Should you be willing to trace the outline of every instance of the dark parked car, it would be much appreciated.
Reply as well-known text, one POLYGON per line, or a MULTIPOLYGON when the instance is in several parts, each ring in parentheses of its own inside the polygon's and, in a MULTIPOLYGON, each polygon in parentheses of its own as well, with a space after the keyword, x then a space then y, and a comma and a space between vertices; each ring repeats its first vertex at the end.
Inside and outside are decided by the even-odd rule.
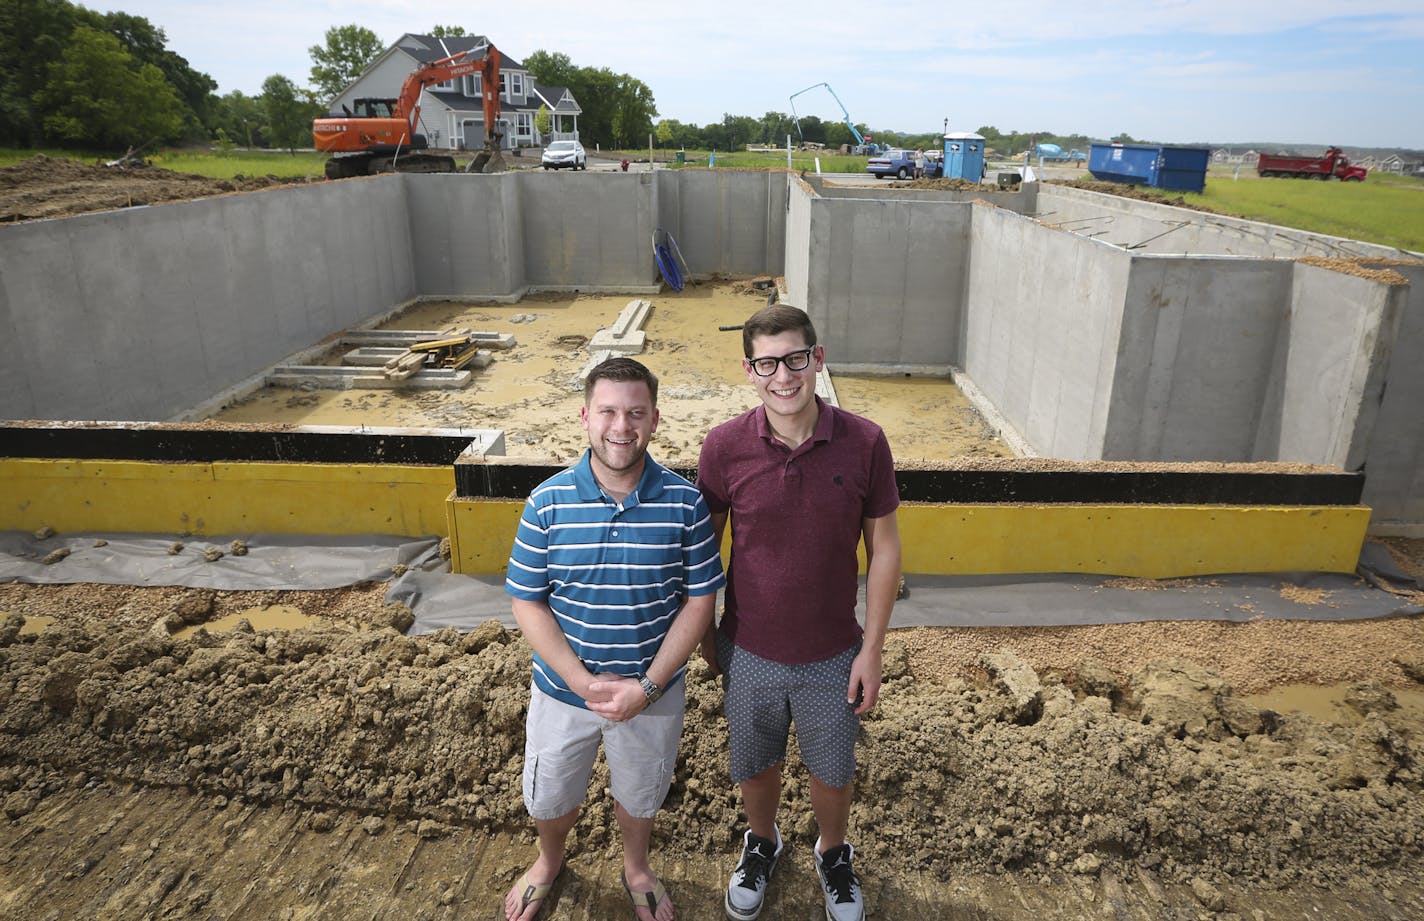
MULTIPOLYGON (((891 149, 868 160, 866 170, 879 178, 893 177, 900 179, 914 179, 915 167, 915 152, 898 149, 891 149)), ((937 178, 943 175, 942 151, 931 149, 924 152, 925 161, 924 174, 925 178, 937 178)))

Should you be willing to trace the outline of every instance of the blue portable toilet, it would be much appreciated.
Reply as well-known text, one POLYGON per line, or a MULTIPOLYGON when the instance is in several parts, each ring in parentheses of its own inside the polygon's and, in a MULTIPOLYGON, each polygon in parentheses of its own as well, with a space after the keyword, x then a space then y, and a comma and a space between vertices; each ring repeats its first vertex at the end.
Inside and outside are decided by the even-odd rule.
POLYGON ((944 165, 943 178, 964 179, 977 183, 982 179, 984 168, 984 136, 968 132, 956 132, 944 134, 944 165))

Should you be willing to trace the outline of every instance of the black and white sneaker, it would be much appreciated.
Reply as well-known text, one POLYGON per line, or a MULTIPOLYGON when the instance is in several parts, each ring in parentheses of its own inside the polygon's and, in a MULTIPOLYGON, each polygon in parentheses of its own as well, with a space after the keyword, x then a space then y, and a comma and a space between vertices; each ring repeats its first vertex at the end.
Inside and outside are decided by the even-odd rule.
POLYGON ((744 837, 744 846, 740 861, 733 873, 727 888, 724 904, 726 915, 734 921, 752 921, 757 918, 763 907, 766 888, 783 850, 783 843, 778 829, 774 826, 775 840, 764 838, 747 831, 744 837))
POLYGON ((818 837, 813 853, 817 872, 822 886, 825 903, 825 913, 827 921, 864 921, 864 905, 859 877, 855 873, 852 864, 855 849, 847 842, 822 854, 818 837))

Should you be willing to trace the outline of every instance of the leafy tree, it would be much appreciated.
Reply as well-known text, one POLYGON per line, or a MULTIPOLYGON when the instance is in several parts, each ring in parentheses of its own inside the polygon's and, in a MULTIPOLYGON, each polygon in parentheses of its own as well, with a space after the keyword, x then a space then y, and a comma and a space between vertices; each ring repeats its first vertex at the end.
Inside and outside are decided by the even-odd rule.
POLYGON ((275 147, 284 147, 293 152, 297 146, 305 146, 310 137, 312 119, 320 110, 315 104, 302 98, 297 87, 285 76, 279 74, 270 76, 264 81, 260 108, 265 119, 264 132, 270 144, 275 147))
POLYGON ((82 24, 74 29, 68 46, 49 69, 49 80, 37 99, 44 112, 44 129, 54 136, 79 144, 113 148, 171 141, 182 133, 182 103, 157 66, 137 63, 115 36, 82 24))
POLYGON ((617 74, 606 68, 578 68, 566 54, 537 50, 523 59, 523 64, 541 85, 569 88, 583 110, 578 123, 581 137, 586 145, 619 146, 641 146, 652 131, 657 111, 652 91, 643 81, 625 74, 617 74))
POLYGON ((799 131, 795 139, 797 143, 802 141, 816 143, 827 143, 826 126, 818 116, 809 115, 800 117, 799 131))
POLYGON ((653 120, 657 113, 651 89, 639 79, 620 73, 615 81, 616 91, 611 119, 614 143, 620 147, 638 146, 645 143, 648 136, 653 131, 653 120))
POLYGON ((461 37, 467 35, 466 30, 461 26, 453 26, 435 25, 428 34, 434 37, 461 37))
POLYGON ((262 108, 260 97, 249 97, 239 91, 233 91, 215 100, 214 109, 215 131, 222 131, 236 143, 249 149, 269 146, 264 130, 266 118, 262 108))
POLYGON ((359 25, 351 24, 328 29, 325 35, 325 45, 310 46, 309 50, 313 63, 310 74, 314 89, 324 100, 333 98, 349 85, 380 53, 384 47, 374 32, 359 25))
POLYGON ((544 85, 567 87, 575 91, 576 99, 578 95, 575 85, 579 76, 579 69, 574 66, 567 54, 537 50, 523 59, 523 63, 537 82, 544 85))
POLYGON ((546 105, 541 104, 535 115, 534 122, 536 130, 541 137, 549 134, 552 126, 552 117, 550 111, 546 105))
POLYGON ((780 112, 766 112, 760 122, 760 129, 758 137, 754 139, 770 146, 781 146, 785 144, 788 134, 795 144, 797 137, 797 131, 795 121, 790 115, 780 112))
POLYGON ((33 147, 44 142, 43 111, 35 102, 47 82, 49 65, 59 58, 79 18, 79 10, 66 0, 0 0, 0 144, 33 147))
POLYGON ((163 30, 151 24, 147 19, 120 12, 110 12, 99 18, 103 28, 115 36, 136 61, 156 66, 163 74, 165 81, 173 87, 182 101, 184 110, 185 135, 195 138, 207 137, 212 128, 212 112, 217 84, 209 75, 194 70, 185 59, 166 47, 167 38, 163 30))

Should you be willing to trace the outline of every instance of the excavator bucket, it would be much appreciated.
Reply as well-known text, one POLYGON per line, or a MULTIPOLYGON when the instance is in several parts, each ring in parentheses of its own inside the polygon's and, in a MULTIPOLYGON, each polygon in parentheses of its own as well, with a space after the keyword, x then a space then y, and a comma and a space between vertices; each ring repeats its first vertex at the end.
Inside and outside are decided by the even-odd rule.
POLYGON ((466 172, 485 173, 493 173, 505 171, 508 167, 503 157, 497 140, 489 142, 479 151, 466 168, 466 172))

